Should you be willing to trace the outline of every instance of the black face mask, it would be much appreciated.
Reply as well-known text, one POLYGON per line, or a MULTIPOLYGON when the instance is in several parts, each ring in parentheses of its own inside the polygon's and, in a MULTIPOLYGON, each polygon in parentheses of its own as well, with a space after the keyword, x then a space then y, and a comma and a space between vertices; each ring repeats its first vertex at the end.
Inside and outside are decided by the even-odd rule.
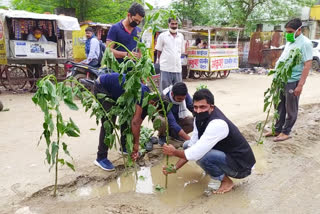
POLYGON ((129 24, 130 26, 134 28, 134 27, 138 26, 138 23, 134 21, 131 21, 129 24))
POLYGON ((209 111, 204 111, 206 112, 199 112, 201 113, 194 112, 193 114, 196 119, 196 121, 203 122, 201 121, 206 121, 210 116, 209 111))
POLYGON ((170 27, 171 29, 176 30, 178 28, 176 27, 170 27))

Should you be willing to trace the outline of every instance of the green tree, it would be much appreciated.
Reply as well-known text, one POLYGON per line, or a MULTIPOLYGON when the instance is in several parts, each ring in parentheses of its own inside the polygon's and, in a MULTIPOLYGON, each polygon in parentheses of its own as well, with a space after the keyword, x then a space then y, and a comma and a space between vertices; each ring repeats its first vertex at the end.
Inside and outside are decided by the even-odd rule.
POLYGON ((177 11, 178 18, 182 20, 191 20, 194 26, 195 25, 205 25, 209 22, 210 16, 208 16, 209 1, 207 0, 180 0, 174 2, 170 5, 173 9, 177 11))
POLYGON ((73 8, 76 10, 76 17, 81 21, 90 20, 96 22, 109 23, 113 23, 117 22, 125 17, 130 6, 134 2, 142 3, 141 1, 127 0, 13 0, 12 5, 13 9, 24 10, 32 12, 40 13, 49 12, 53 13, 56 7, 73 8))
POLYGON ((209 0, 211 5, 212 4, 216 6, 210 8, 214 10, 210 13, 216 15, 213 17, 218 18, 212 22, 221 21, 221 17, 223 20, 222 24, 229 25, 235 25, 241 27, 248 27, 248 25, 255 23, 262 20, 275 21, 283 19, 288 19, 292 17, 300 15, 299 12, 303 6, 312 6, 317 0, 209 0))

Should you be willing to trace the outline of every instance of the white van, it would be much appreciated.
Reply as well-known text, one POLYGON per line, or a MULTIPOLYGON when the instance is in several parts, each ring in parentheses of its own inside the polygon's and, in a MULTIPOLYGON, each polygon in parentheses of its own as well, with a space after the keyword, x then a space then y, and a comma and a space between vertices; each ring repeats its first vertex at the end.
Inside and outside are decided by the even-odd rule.
POLYGON ((313 44, 313 54, 312 69, 316 71, 320 71, 320 40, 311 40, 313 44))

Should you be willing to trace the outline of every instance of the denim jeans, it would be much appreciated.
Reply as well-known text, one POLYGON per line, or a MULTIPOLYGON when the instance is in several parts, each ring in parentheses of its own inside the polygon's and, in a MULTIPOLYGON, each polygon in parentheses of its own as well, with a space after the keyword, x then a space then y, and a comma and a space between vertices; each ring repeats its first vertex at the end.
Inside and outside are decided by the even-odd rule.
MULTIPOLYGON (((225 175, 232 177, 237 177, 238 172, 232 169, 233 167, 228 165, 226 158, 226 154, 223 152, 218 150, 212 149, 196 162, 206 173, 210 175, 212 179, 218 180, 222 181, 225 175)), ((188 144, 189 141, 186 141, 183 146, 183 149, 187 149, 189 147, 188 144)))

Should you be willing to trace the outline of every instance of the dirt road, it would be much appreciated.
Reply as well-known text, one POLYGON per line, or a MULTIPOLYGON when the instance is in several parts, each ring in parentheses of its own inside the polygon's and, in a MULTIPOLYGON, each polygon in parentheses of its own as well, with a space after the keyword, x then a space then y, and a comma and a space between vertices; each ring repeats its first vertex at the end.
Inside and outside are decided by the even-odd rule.
MULTIPOLYGON (((37 144, 42 128, 43 115, 37 107, 31 101, 32 94, 1 94, 0 99, 9 111, 0 113, 0 168, 1 172, 0 181, 0 213, 69 213, 168 213, 168 209, 171 213, 254 213, 281 213, 285 211, 292 213, 315 213, 319 211, 320 189, 320 158, 319 154, 320 144, 320 117, 320 74, 314 74, 309 76, 300 99, 301 106, 299 118, 292 134, 293 138, 286 142, 280 143, 267 142, 263 145, 258 147, 253 143, 255 154, 257 158, 257 169, 249 178, 237 181, 235 190, 222 196, 202 197, 193 198, 185 204, 169 205, 161 200, 160 194, 139 194, 132 191, 122 193, 108 194, 84 198, 78 197, 72 200, 66 200, 66 197, 53 200, 46 193, 36 195, 23 202, 20 201, 27 198, 35 192, 53 184, 54 180, 54 173, 48 173, 48 166, 44 164, 45 154, 45 143, 37 144)), ((186 81, 192 95, 197 86, 205 83, 214 94, 216 105, 240 128, 250 141, 254 141, 255 131, 253 123, 264 118, 262 111, 264 90, 269 86, 271 78, 263 75, 231 74, 227 79, 221 80, 186 81)), ((99 129, 92 118, 82 110, 74 111, 63 108, 63 114, 71 117, 79 125, 81 132, 81 138, 67 139, 76 169, 76 173, 64 167, 60 169, 60 184, 66 184, 65 189, 75 190, 84 186, 96 183, 108 183, 112 177, 116 177, 119 171, 112 173, 104 172, 93 165, 97 148, 99 129)), ((109 158, 113 161, 117 161, 120 157, 116 151, 112 151, 109 158)))

